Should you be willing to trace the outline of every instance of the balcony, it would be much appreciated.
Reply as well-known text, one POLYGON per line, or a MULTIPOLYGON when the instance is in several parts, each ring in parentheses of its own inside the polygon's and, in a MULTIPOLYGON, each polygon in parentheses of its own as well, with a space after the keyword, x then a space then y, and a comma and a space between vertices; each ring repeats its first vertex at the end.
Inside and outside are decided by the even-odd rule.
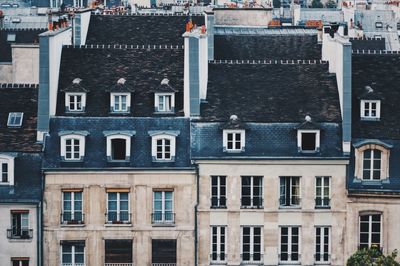
POLYGON ((210 264, 213 265, 226 265, 227 263, 227 254, 225 253, 220 253, 222 254, 213 253, 215 254, 210 254, 210 264))
POLYGON ((108 211, 110 212, 105 213, 105 223, 108 224, 131 224, 131 213, 129 213, 125 211, 118 212, 112 211, 108 211))
POLYGON ((263 198, 254 198, 244 197, 246 198, 241 198, 241 208, 244 209, 248 208, 251 209, 262 209, 263 207, 263 198))
POLYGON ((85 219, 84 213, 80 212, 70 213, 72 212, 65 212, 60 214, 60 222, 61 224, 70 225, 81 225, 85 223, 85 219))
POLYGON ((163 212, 156 212, 151 214, 152 223, 155 225, 165 225, 165 224, 169 225, 173 225, 175 222, 175 213, 169 212, 161 213, 163 212))
POLYGON ((85 266, 85 264, 83 263, 62 263, 61 266, 85 266))
POLYGON ((32 239, 33 235, 33 229, 22 229, 18 230, 12 229, 7 229, 7 238, 10 239, 32 239))
POLYGON ((131 263, 105 263, 104 266, 132 266, 135 264, 131 263))
POLYGON ((315 208, 321 209, 325 208, 329 209, 330 207, 330 199, 328 198, 316 198, 315 201, 315 208))
POLYGON ((256 253, 254 254, 250 254, 246 253, 248 254, 241 254, 240 256, 241 260, 241 264, 239 265, 264 265, 264 263, 263 254, 256 253))
POLYGON ((291 208, 289 207, 296 208, 300 208, 301 202, 301 198, 296 196, 290 197, 290 199, 284 196, 281 196, 279 199, 279 203, 281 208, 286 208, 284 207, 291 208))

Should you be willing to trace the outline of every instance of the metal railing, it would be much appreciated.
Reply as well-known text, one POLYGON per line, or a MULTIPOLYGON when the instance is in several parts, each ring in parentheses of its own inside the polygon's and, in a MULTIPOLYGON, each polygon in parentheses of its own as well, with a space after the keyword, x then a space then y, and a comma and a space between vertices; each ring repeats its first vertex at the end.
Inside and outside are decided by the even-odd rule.
POLYGON ((72 212, 65 212, 60 214, 60 220, 61 224, 67 224, 71 225, 76 224, 84 224, 85 222, 85 217, 84 213, 80 212, 70 213, 72 212))
POLYGON ((85 263, 62 263, 61 266, 85 266, 85 263))
POLYGON ((132 266, 135 264, 131 263, 105 263, 104 266, 132 266))
POLYGON ((260 209, 263 208, 263 198, 259 197, 255 198, 248 198, 250 197, 243 198, 242 196, 241 201, 241 208, 256 208, 260 209))
POLYGON ((152 263, 152 266, 175 266, 178 264, 174 263, 152 263))
POLYGON ((279 261, 286 262, 297 262, 301 261, 301 254, 299 253, 295 253, 293 254, 285 254, 283 257, 283 254, 278 254, 279 261))
POLYGON ((281 207, 288 207, 292 206, 296 207, 300 206, 301 202, 301 198, 296 196, 297 197, 291 197, 289 202, 287 202, 287 197, 283 196, 282 195, 279 199, 279 203, 281 207))
POLYGON ((315 198, 315 204, 316 208, 329 208, 330 206, 330 199, 326 197, 327 198, 315 198))
POLYGON ((211 204, 210 207, 213 208, 226 208, 227 206, 227 198, 225 197, 211 197, 211 201, 210 199, 211 204))
POLYGON ((241 265, 245 265, 249 264, 254 265, 264 265, 263 254, 259 254, 255 253, 257 254, 242 254, 240 255, 241 261, 241 265))
POLYGON ((12 229, 7 229, 7 238, 12 239, 31 239, 33 236, 33 229, 22 229, 18 230, 12 229))
POLYGON ((153 212, 151 215, 152 223, 155 224, 174 224, 175 222, 175 213, 169 212, 162 213, 160 212, 153 212))
POLYGON ((222 265, 227 263, 227 254, 225 253, 218 253, 220 254, 213 253, 215 254, 210 254, 210 260, 214 266, 215 265, 222 264, 222 265))
POLYGON ((318 254, 314 254, 314 258, 316 262, 330 262, 331 258, 331 255, 327 253, 316 253, 318 254))
POLYGON ((129 213, 125 211, 116 212, 112 211, 108 211, 110 212, 105 213, 105 220, 106 224, 131 224, 131 213, 129 213))

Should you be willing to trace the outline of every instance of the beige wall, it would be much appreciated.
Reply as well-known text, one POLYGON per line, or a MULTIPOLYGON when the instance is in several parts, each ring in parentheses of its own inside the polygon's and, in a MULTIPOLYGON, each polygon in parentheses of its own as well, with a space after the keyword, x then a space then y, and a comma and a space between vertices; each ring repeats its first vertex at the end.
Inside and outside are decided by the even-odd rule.
POLYGON ((13 79, 13 83, 18 83, 39 84, 39 45, 37 44, 26 45, 20 44, 12 45, 13 71, 12 73, 13 79))
POLYGON ((194 172, 152 172, 118 173, 84 173, 46 174, 45 180, 44 207, 44 265, 49 266, 57 265, 60 260, 60 240, 86 240, 85 255, 86 265, 98 266, 104 264, 104 239, 133 239, 133 256, 135 265, 151 265, 151 238, 177 239, 177 265, 194 265, 194 209, 196 197, 195 180, 194 172), (105 225, 106 199, 106 188, 130 188, 130 211, 132 215, 132 225, 105 225), (62 210, 62 188, 83 188, 83 211, 85 215, 85 226, 60 225, 60 214, 62 210), (151 218, 153 199, 153 188, 173 188, 175 220, 175 226, 152 226, 151 218))
POLYGON ((215 19, 215 25, 220 25, 241 26, 262 26, 267 27, 269 23, 272 19, 272 9, 250 8, 245 8, 241 9, 214 9, 215 19))
POLYGON ((13 83, 12 76, 12 70, 13 68, 12 63, 0 63, 0 83, 13 83))
POLYGON ((200 236, 199 243, 199 265, 209 265, 210 245, 210 225, 227 225, 227 243, 228 265, 238 265, 240 261, 240 247, 241 243, 240 234, 240 225, 258 225, 263 227, 263 243, 264 265, 277 265, 279 248, 279 226, 288 225, 301 226, 300 240, 302 265, 314 265, 315 233, 315 226, 331 226, 331 255, 332 265, 344 265, 344 242, 346 199, 345 181, 347 161, 296 161, 218 161, 214 162, 208 161, 199 162, 200 178, 199 232, 200 236), (251 209, 240 209, 241 175, 254 175, 263 176, 263 186, 264 208, 259 210, 251 209), (301 176, 301 209, 279 209, 279 176, 301 176), (217 210, 210 209, 210 197, 211 175, 227 175, 227 209, 217 210), (315 176, 331 176, 331 209, 315 209, 315 176))

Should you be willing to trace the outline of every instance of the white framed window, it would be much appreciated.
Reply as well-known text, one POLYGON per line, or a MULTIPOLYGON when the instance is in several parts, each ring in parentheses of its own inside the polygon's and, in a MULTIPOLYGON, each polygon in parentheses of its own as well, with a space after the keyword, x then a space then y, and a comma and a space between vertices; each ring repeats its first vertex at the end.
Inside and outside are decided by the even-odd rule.
POLYGON ((211 208, 225 208, 226 206, 226 176, 211 176, 211 208))
POLYGON ((380 249, 382 246, 382 215, 379 213, 373 213, 369 214, 361 214, 359 217, 359 249, 367 248, 365 249, 371 248, 375 248, 380 249))
POLYGON ((10 231, 9 229, 9 238, 16 239, 29 239, 33 237, 33 230, 29 230, 29 211, 27 210, 11 210, 11 218, 12 226, 10 231))
POLYGON ((75 134, 68 134, 66 135, 61 135, 61 157, 66 161, 78 161, 83 159, 85 152, 85 135, 75 134))
POLYGON ((62 257, 61 255, 61 260, 62 266, 81 266, 85 265, 85 248, 84 241, 62 241, 61 247, 62 257))
POLYGON ((15 42, 16 40, 16 34, 14 33, 8 33, 7 36, 7 42, 15 42))
POLYGON ((248 207, 253 208, 262 208, 263 204, 263 177, 261 176, 242 176, 241 179, 241 207, 244 208, 248 207))
POLYGON ((319 226, 315 227, 315 262, 318 263, 328 263, 330 260, 330 227, 324 226, 319 226))
POLYGON ((260 262, 262 261, 263 254, 262 251, 263 250, 262 245, 263 238, 262 231, 262 227, 254 226, 243 226, 241 232, 241 260, 243 263, 260 262))
POLYGON ((239 152, 244 151, 245 145, 245 130, 223 130, 223 150, 227 152, 239 152))
POLYGON ((282 226, 284 227, 280 227, 280 255, 279 253, 280 262, 299 262, 300 260, 300 227, 294 226, 282 226))
POLYGON ((0 154, 0 185, 13 185, 14 183, 14 157, 6 155, 0 154))
POLYGON ((108 135, 107 138, 107 152, 106 150, 108 160, 111 161, 128 161, 130 157, 131 151, 131 135, 120 134, 117 134, 113 135, 108 135))
POLYGON ((23 116, 23 112, 10 112, 8 118, 7 126, 10 127, 20 127, 22 126, 23 116))
POLYGON ((111 102, 110 104, 111 108, 111 112, 128 112, 130 111, 131 103, 131 93, 111 93, 111 102))
POLYGON ((85 110, 86 102, 86 93, 66 93, 65 96, 65 101, 66 111, 73 112, 81 112, 85 110))
POLYGON ((218 263, 225 262, 227 258, 226 259, 227 255, 226 245, 227 241, 226 236, 227 236, 226 231, 226 226, 211 226, 211 247, 210 258, 211 262, 218 263))
POLYGON ((119 189, 112 190, 114 189, 107 189, 107 217, 106 222, 116 224, 126 223, 130 223, 131 219, 129 211, 129 194, 128 189, 123 189, 124 193, 119 189))
POLYGON ((13 257, 11 258, 12 266, 29 266, 29 262, 30 258, 28 257, 13 257))
POLYGON ((301 152, 318 152, 320 148, 320 130, 298 130, 297 132, 297 136, 298 150, 301 152))
POLYGON ((316 187, 315 194, 315 204, 316 208, 319 208, 330 207, 330 177, 328 176, 320 176, 315 178, 316 182, 315 189, 316 187))
POLYGON ((176 143, 176 136, 172 135, 164 134, 159 134, 161 135, 156 135, 152 136, 152 156, 154 161, 173 161, 175 157, 176 143))
POLYGON ((283 176, 285 177, 280 177, 280 197, 279 199, 280 207, 299 207, 301 203, 300 190, 300 177, 292 176, 283 176))
POLYGON ((381 179, 382 159, 382 153, 380 150, 376 149, 367 149, 363 151, 363 156, 362 165, 363 172, 362 179, 367 180, 379 180, 381 179))
POLYGON ((82 208, 83 210, 82 201, 82 191, 80 190, 76 190, 72 191, 64 191, 62 192, 63 198, 61 221, 62 223, 71 224, 82 224, 84 220, 83 219, 83 213, 82 208))
POLYGON ((154 224, 165 223, 174 223, 173 200, 173 190, 161 190, 159 191, 153 191, 153 206, 152 221, 154 224))
POLYGON ((379 100, 361 100, 360 109, 361 107, 360 113, 361 111, 361 119, 370 120, 368 119, 374 120, 378 120, 380 117, 380 113, 381 101, 379 100))
POLYGON ((158 112, 173 112, 175 107, 175 100, 174 93, 155 93, 155 111, 158 112))

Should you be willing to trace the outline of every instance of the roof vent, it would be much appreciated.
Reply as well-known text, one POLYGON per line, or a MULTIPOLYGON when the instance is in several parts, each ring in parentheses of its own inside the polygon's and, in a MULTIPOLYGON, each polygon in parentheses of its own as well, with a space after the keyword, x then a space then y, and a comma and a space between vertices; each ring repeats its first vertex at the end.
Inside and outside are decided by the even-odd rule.
POLYGON ((231 123, 237 123, 238 121, 238 116, 236 115, 231 115, 230 118, 231 123))
POLYGON ((83 80, 79 78, 75 78, 72 82, 74 84, 81 84, 79 83, 83 80))
POLYGON ((311 117, 308 115, 305 116, 305 121, 310 122, 311 122, 312 118, 311 120, 311 117))
POLYGON ((169 83, 169 79, 165 78, 161 81, 161 85, 168 85, 169 83))
POLYGON ((365 88, 367 91, 367 93, 372 93, 373 91, 372 87, 370 86, 365 86, 365 88))
POLYGON ((124 85, 126 81, 126 79, 122 78, 121 78, 116 82, 119 84, 124 85))

